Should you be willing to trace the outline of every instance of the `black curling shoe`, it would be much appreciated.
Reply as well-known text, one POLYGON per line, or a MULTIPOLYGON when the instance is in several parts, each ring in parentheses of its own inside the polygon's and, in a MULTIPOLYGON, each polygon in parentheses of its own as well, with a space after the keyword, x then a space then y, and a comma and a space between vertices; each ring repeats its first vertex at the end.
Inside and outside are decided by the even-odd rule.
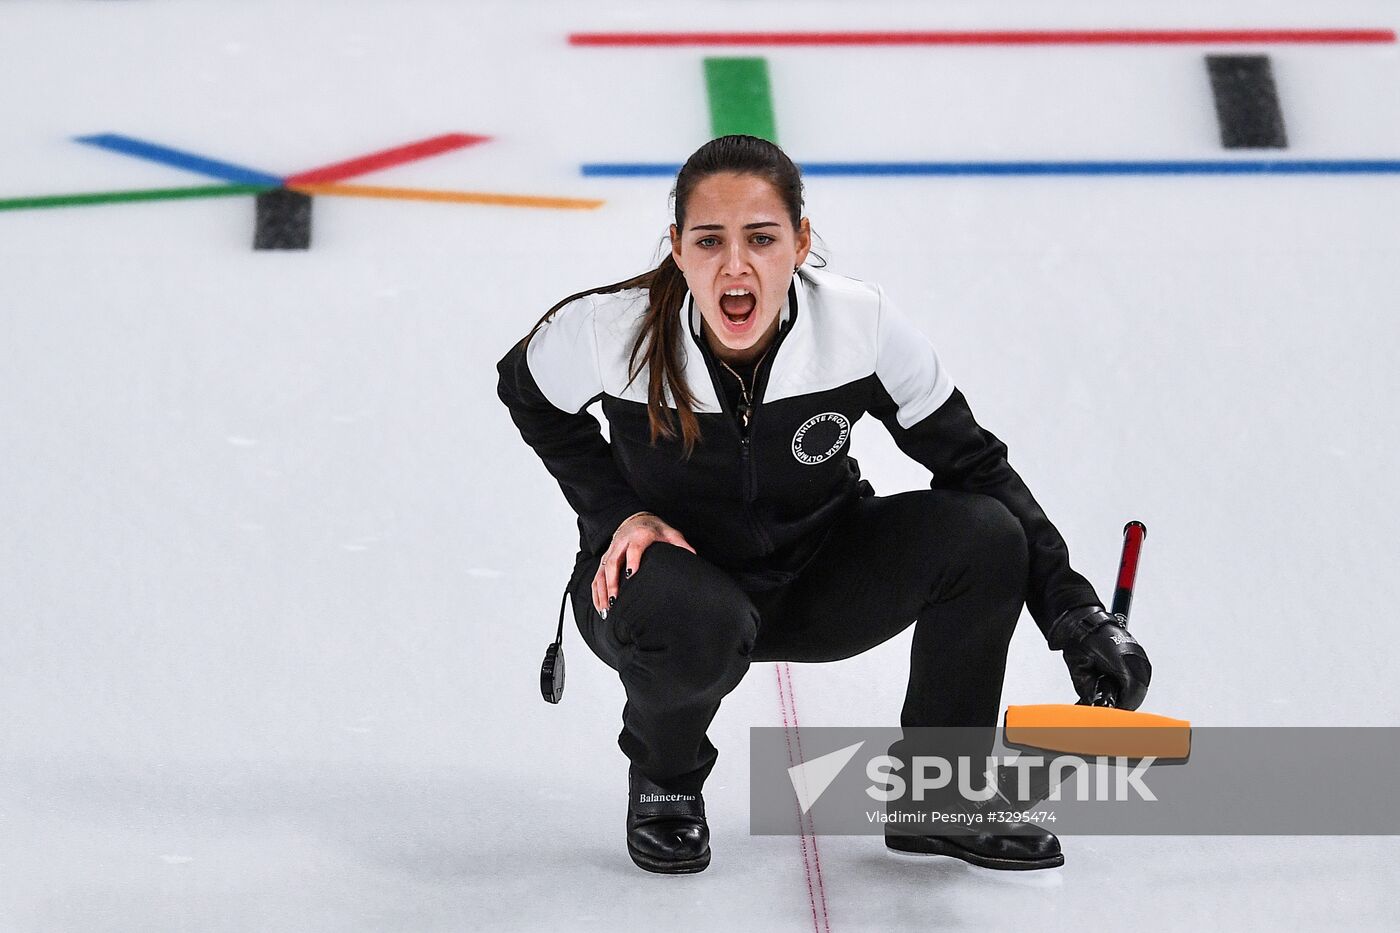
POLYGON ((710 863, 709 833, 701 794, 676 793, 658 786, 632 766, 629 770, 629 801, 627 821, 627 842, 629 854, 636 865, 648 871, 660 873, 694 873, 704 870, 710 863))
POLYGON ((1048 831, 1030 824, 1009 824, 1006 829, 1018 825, 1029 827, 1029 832, 1023 835, 983 833, 940 836, 886 833, 886 845, 893 850, 915 854, 951 856, 982 867, 1005 870, 1033 870, 1063 866, 1064 860, 1057 837, 1048 831))
MULTIPOLYGON (((1037 824, 1028 822, 994 823, 995 831, 941 835, 915 835, 894 832, 887 826, 885 837, 886 846, 893 850, 913 854, 950 856, 986 868, 1005 870, 1030 870, 1060 867, 1065 863, 1057 836, 1037 824)), ((998 793, 985 809, 1001 809, 994 804, 1011 807, 998 793)))

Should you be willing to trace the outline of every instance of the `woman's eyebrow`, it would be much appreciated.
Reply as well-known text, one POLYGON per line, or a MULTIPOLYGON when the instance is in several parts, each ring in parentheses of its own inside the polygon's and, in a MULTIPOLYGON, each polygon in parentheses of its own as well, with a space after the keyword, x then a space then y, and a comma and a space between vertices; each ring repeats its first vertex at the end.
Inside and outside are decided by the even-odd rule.
MULTIPOLYGON (((746 224, 742 229, 753 229, 770 226, 781 226, 777 222, 767 221, 746 224)), ((722 230, 726 228, 722 225, 718 224, 708 224, 693 226, 690 231, 703 230, 722 230)))

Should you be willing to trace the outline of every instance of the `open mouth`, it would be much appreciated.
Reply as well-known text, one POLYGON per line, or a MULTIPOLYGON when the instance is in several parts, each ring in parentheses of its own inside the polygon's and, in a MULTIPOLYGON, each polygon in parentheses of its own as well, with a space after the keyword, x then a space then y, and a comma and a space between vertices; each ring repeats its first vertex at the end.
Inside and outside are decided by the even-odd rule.
POLYGON ((756 306, 756 298, 751 292, 739 295, 726 294, 721 296, 720 306, 728 324, 737 329, 746 326, 752 319, 756 306))

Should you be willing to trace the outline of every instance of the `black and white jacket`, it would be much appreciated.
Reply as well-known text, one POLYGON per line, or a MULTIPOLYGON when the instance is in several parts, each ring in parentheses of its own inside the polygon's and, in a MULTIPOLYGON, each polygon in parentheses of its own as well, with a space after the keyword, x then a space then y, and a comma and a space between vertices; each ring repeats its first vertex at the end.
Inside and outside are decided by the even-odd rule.
POLYGON ((681 460, 681 439, 649 441, 645 365, 635 381, 628 378, 628 356, 647 305, 647 291, 640 288, 584 296, 560 307, 523 348, 517 345, 500 361, 498 392, 520 432, 558 482, 578 517, 581 548, 575 572, 607 546, 618 524, 636 511, 651 511, 679 530, 700 555, 731 572, 742 585, 755 591, 793 579, 819 547, 837 514, 855 496, 875 494, 848 450, 851 427, 868 411, 884 424, 901 450, 932 471, 932 488, 957 488, 994 496, 1022 521, 1030 547, 1027 608, 1043 632, 1062 610, 1100 601, 1092 586, 1070 566, 1067 545, 1008 463, 1006 446, 978 423, 926 337, 886 299, 882 287, 805 265, 794 278, 777 337, 754 375, 754 409, 745 432, 724 393, 723 372, 703 336, 700 315, 688 294, 681 308, 689 323, 680 356, 703 436, 689 461, 681 460), (611 440, 586 408, 600 398, 611 440))

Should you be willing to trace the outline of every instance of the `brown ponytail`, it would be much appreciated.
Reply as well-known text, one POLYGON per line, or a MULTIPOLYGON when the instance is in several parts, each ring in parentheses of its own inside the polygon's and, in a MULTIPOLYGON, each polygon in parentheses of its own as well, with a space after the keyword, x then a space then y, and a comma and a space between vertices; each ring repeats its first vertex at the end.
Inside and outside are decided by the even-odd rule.
MULTIPOLYGON (((557 310, 572 301, 591 294, 609 294, 630 288, 646 288, 649 293, 648 307, 629 355, 629 386, 645 364, 648 370, 648 418, 653 446, 660 435, 674 440, 678 419, 684 458, 689 458, 696 443, 702 440, 699 422, 694 413, 695 398, 681 374, 680 347, 689 324, 680 311, 688 286, 668 247, 658 267, 624 281, 590 289, 565 297, 549 309, 519 343, 522 347, 557 310), (675 407, 674 415, 665 401, 668 390, 675 407)), ((747 135, 730 135, 711 140, 691 155, 681 169, 671 193, 677 227, 682 230, 690 194, 700 181, 716 173, 753 174, 770 182, 784 202, 794 229, 800 228, 803 187, 799 169, 781 149, 767 140, 747 135)))

